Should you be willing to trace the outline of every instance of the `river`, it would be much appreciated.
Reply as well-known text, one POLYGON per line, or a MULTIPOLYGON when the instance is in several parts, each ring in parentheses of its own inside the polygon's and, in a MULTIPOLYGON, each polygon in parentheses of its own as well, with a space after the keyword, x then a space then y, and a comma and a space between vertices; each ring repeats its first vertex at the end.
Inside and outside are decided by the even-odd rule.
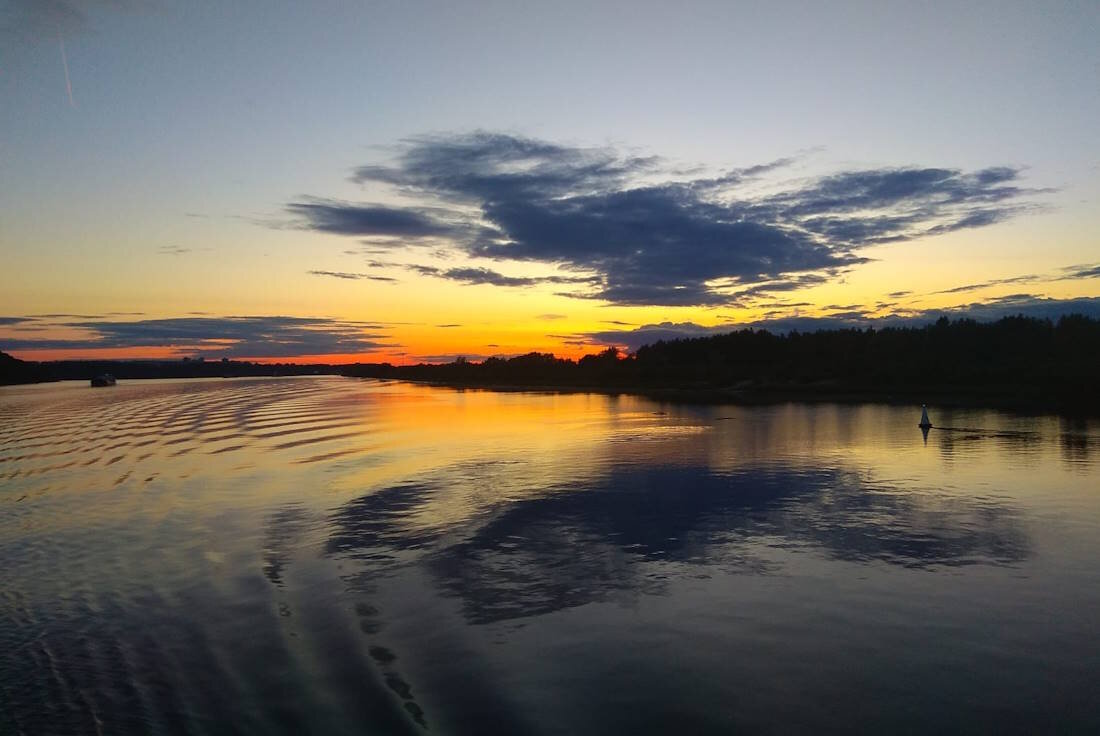
POLYGON ((130 382, 109 389, 66 383, 0 389, 0 731, 33 734, 546 733, 1100 732, 1100 422, 929 407, 935 428, 922 437, 919 406, 796 404, 748 407, 675 405, 630 396, 473 391, 331 377, 130 382))

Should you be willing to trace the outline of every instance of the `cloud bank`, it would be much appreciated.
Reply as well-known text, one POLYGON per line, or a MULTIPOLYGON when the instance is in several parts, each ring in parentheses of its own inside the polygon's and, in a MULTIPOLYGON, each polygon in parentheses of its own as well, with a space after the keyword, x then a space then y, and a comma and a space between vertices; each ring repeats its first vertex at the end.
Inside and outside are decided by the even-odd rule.
POLYGON ((43 322, 41 317, 4 318, 7 325, 39 326, 78 330, 87 336, 76 338, 52 339, 0 338, 0 350, 78 350, 147 347, 167 348, 176 353, 199 353, 211 357, 284 358, 331 354, 368 353, 380 348, 394 347, 379 330, 384 329, 381 325, 332 319, 277 316, 232 316, 228 317, 190 317, 128 321, 72 320, 43 322))
POLYGON ((983 321, 993 321, 1007 316, 1022 315, 1038 318, 1055 319, 1066 314, 1080 314, 1100 319, 1100 297, 1086 297, 1071 299, 1055 299, 1026 294, 1017 294, 943 309, 931 309, 886 316, 873 316, 861 310, 853 310, 823 317, 786 316, 746 323, 705 326, 690 322, 649 324, 630 329, 603 330, 577 335, 601 344, 623 346, 632 351, 642 346, 660 341, 710 336, 748 328, 784 333, 796 330, 802 332, 833 329, 903 327, 922 326, 945 316, 952 319, 967 318, 983 321))

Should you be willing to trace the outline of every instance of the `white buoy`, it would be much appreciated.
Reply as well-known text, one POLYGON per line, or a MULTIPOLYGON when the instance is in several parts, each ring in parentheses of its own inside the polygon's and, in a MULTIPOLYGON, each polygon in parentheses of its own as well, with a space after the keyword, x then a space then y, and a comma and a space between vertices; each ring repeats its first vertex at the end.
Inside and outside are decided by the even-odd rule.
POLYGON ((928 416, 926 405, 922 405, 922 414, 921 419, 919 425, 922 428, 930 428, 933 426, 928 416))

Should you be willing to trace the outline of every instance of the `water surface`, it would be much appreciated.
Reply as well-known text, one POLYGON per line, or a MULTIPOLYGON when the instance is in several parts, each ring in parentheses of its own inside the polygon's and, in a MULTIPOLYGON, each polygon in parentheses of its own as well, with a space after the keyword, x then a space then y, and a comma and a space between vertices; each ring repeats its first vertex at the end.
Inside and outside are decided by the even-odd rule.
POLYGON ((271 379, 127 382, 108 390, 72 383, 0 389, 0 733, 47 733, 519 733, 1100 732, 1100 466, 1100 425, 1083 421, 930 408, 938 427, 922 439, 918 409, 877 405, 681 406, 625 396, 493 393, 324 377, 271 379))

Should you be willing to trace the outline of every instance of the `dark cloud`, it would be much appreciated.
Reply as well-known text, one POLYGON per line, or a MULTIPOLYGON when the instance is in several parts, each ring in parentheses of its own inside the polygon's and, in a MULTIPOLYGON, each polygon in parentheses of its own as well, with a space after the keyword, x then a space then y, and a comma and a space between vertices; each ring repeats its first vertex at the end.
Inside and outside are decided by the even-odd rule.
POLYGON ((87 333, 87 337, 72 339, 0 339, 0 348, 19 350, 49 349, 64 350, 80 350, 105 348, 160 347, 182 352, 199 352, 211 356, 270 358, 345 353, 366 353, 392 344, 380 341, 386 335, 367 332, 379 329, 380 325, 331 319, 276 316, 225 317, 192 317, 127 321, 72 321, 63 325, 87 333))
POLYGON ((724 208, 704 201, 685 188, 650 187, 536 202, 518 201, 487 203, 485 210, 490 220, 499 223, 508 237, 507 242, 485 244, 476 254, 491 258, 558 263, 570 268, 590 270, 600 274, 603 287, 582 295, 624 305, 716 305, 730 302, 732 297, 706 283, 723 277, 739 283, 769 281, 793 273, 814 270, 834 271, 861 261, 848 253, 839 253, 796 232, 765 223, 739 220, 724 208))
POLYGON ((606 330, 587 333, 576 337, 585 337, 601 343, 623 346, 632 351, 644 345, 659 341, 710 336, 747 328, 768 330, 777 333, 873 327, 877 329, 892 326, 919 326, 930 323, 943 316, 988 321, 1021 314, 1029 317, 1055 319, 1068 314, 1081 314, 1100 319, 1100 297, 1088 297, 1069 299, 1055 299, 1026 294, 1017 294, 941 309, 920 310, 885 316, 873 316, 864 310, 853 310, 822 317, 796 316, 781 316, 749 323, 703 326, 692 322, 651 324, 627 330, 606 330))
POLYGON ((897 299, 912 294, 912 291, 906 290, 890 292, 887 296, 893 299, 897 299))
POLYGON ((319 270, 310 270, 308 273, 312 275, 324 276, 336 278, 344 280, 370 280, 382 282, 397 282, 396 278, 361 273, 343 272, 319 270))
POLYGON ((158 246, 157 252, 162 255, 180 256, 191 252, 191 248, 173 245, 158 246))
MULTIPOLYGON (((841 172, 768 195, 750 194, 743 182, 792 163, 787 159, 704 177, 678 181, 658 158, 625 155, 611 148, 582 148, 504 134, 480 132, 466 135, 418 137, 406 141, 391 164, 362 166, 352 176, 359 183, 389 186, 418 205, 405 207, 313 200, 289 205, 307 227, 326 232, 390 238, 390 248, 443 240, 452 251, 485 259, 549 264, 595 277, 588 287, 566 292, 568 296, 598 299, 621 305, 733 305, 746 295, 789 290, 831 278, 868 259, 854 252, 859 248, 966 228, 984 227, 1026 210, 1026 197, 1042 192, 1020 187, 1018 168, 999 167, 970 172, 938 168, 893 168, 841 172)), ((515 277, 493 277, 489 269, 469 269, 455 280, 518 287, 544 282, 515 277)))
POLYGON ((564 319, 568 316, 563 314, 548 313, 546 314, 537 315, 535 319, 544 320, 555 320, 564 319))
POLYGON ((471 285, 486 284, 497 286, 515 287, 528 286, 539 284, 567 284, 590 283, 594 280, 590 277, 545 276, 539 277, 514 277, 505 275, 491 269, 478 267, 452 268, 447 269, 422 265, 408 265, 407 268, 423 275, 455 281, 471 285))
POLYGON ((448 324, 442 324, 434 325, 438 328, 456 328, 464 326, 458 323, 450 323, 448 324))

